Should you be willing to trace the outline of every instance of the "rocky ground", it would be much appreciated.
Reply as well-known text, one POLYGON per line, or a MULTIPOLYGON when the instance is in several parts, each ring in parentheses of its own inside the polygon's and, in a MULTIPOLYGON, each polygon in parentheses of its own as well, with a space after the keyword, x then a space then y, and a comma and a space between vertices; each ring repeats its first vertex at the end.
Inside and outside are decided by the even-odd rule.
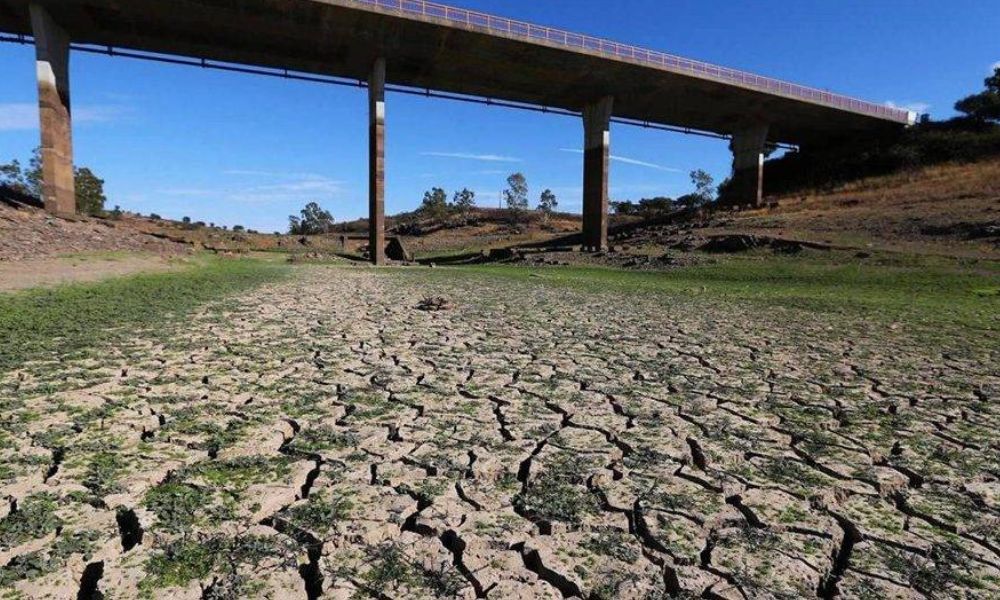
POLYGON ((184 327, 165 334, 137 331, 128 344, 39 360, 0 376, 0 584, 5 597, 336 598, 662 598, 843 598, 997 597, 1000 591, 999 349, 992 338, 973 335, 936 347, 895 326, 793 310, 765 311, 716 299, 575 291, 525 283, 433 276, 436 271, 391 271, 299 266, 293 279, 205 309, 184 327))
POLYGON ((52 217, 42 210, 29 207, 16 209, 0 203, 0 262, 96 251, 141 251, 173 256, 190 253, 190 246, 158 238, 112 220, 83 217, 71 220, 52 217))

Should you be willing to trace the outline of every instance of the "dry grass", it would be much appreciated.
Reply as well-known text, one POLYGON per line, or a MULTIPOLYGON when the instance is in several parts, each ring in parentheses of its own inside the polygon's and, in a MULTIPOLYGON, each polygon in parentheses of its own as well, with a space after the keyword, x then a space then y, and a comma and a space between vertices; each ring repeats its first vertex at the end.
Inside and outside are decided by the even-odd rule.
POLYGON ((938 166, 886 176, 865 179, 838 187, 831 192, 818 191, 814 190, 778 198, 779 211, 826 210, 863 204, 865 208, 874 209, 889 205, 910 205, 916 203, 934 203, 960 200, 981 199, 995 201, 1000 197, 1000 158, 980 163, 938 166))
POLYGON ((771 208, 735 214, 726 224, 725 230, 762 233, 851 247, 859 247, 927 254, 999 258, 1000 250, 991 240, 969 239, 962 233, 971 227, 1000 224, 1000 159, 971 164, 937 166, 916 171, 869 179, 842 186, 830 192, 816 191, 778 198, 771 208))

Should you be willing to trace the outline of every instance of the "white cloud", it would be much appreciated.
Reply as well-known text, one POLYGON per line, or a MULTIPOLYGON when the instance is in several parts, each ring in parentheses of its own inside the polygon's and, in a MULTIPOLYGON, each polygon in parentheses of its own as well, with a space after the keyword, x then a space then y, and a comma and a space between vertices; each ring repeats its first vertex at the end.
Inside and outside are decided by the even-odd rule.
POLYGON ((20 103, 8 103, 6 104, 0 104, 0 131, 28 130, 39 128, 39 120, 38 107, 36 104, 20 103))
POLYGON ((261 171, 232 170, 223 172, 227 175, 260 176, 279 181, 260 185, 230 185, 217 188, 172 188, 157 190, 160 195, 186 198, 217 199, 238 202, 259 203, 281 203, 293 201, 316 200, 321 201, 340 194, 343 190, 344 182, 332 179, 322 175, 305 173, 269 173, 261 171))
POLYGON ((222 172, 222 175, 240 177, 257 177, 271 179, 321 179, 326 177, 318 173, 303 172, 279 171, 272 171, 253 169, 230 169, 222 172))
POLYGON ((991 65, 988 75, 992 75, 997 69, 1000 69, 1000 61, 998 61, 991 65))
POLYGON ((458 153, 450 152, 421 152, 421 156, 444 158, 451 158, 467 160, 471 160, 489 162, 503 162, 514 163, 523 162, 522 159, 506 156, 490 154, 458 153))
MULTIPOLYGON (((39 109, 37 103, 1 103, 0 108, 0 131, 10 131, 35 130, 39 129, 39 109)), ((129 114, 129 109, 118 105, 84 105, 73 108, 72 116, 74 123, 106 123, 120 120, 129 114)))
MULTIPOLYGON (((648 168, 665 172, 677 173, 681 173, 682 170, 632 158, 616 155, 611 155, 610 160, 626 164, 648 168)), ((559 151, 577 154, 584 154, 584 150, 564 148, 559 151)))
POLYGON ((216 195, 217 191, 208 189, 190 188, 169 188, 165 189, 157 190, 157 193, 168 196, 183 197, 206 197, 216 195))
POLYGON ((923 102, 919 102, 897 103, 892 101, 888 101, 884 104, 890 108, 904 110, 920 114, 925 114, 931 108, 930 104, 923 102))
POLYGON ((75 123, 106 123, 118 121, 128 117, 132 111, 129 108, 117 105, 86 105, 73 108, 72 118, 75 123))

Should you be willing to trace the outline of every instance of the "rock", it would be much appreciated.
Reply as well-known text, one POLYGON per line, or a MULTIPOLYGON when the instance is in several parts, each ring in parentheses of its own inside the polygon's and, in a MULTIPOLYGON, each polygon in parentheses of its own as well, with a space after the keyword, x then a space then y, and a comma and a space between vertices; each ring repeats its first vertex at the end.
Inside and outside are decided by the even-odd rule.
POLYGON ((395 237, 390 240, 385 251, 387 259, 403 262, 413 262, 413 255, 406 247, 401 238, 395 237))
POLYGON ((447 298, 441 297, 429 297, 424 299, 415 307, 419 310, 431 312, 449 310, 454 307, 447 298))
POLYGON ((488 257, 490 261, 497 261, 510 260, 519 258, 518 252, 511 248, 493 248, 495 249, 490 249, 488 257))
POLYGON ((804 245, 801 243, 796 241, 779 239, 775 239, 771 241, 770 246, 775 252, 785 254, 798 254, 804 250, 804 245))
POLYGON ((711 238, 707 243, 698 248, 700 251, 714 253, 736 253, 748 251, 765 245, 770 241, 754 235, 726 235, 711 238))

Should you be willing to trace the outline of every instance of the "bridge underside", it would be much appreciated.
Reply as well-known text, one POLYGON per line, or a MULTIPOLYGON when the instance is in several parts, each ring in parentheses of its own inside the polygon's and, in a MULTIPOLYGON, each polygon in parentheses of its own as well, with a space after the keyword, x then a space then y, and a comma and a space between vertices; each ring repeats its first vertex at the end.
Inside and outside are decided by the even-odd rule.
MULTIPOLYGON (((701 77, 560 47, 554 44, 492 34, 431 18, 421 20, 365 9, 349 0, 91 0, 39 1, 37 11, 46 15, 32 19, 29 0, 0 0, 0 31, 34 36, 36 41, 58 37, 61 29, 72 43, 91 44, 370 81, 377 64, 385 63, 385 83, 566 109, 583 113, 611 97, 615 117, 734 135, 735 170, 745 173, 764 149, 753 140, 809 145, 862 135, 876 135, 898 129, 900 124, 859 112, 701 77)), ((66 111, 49 110, 42 129, 64 128, 69 136, 68 75, 62 83, 66 111), (60 123, 57 115, 65 113, 66 123, 60 123)), ((589 188, 607 190, 607 160, 588 160, 589 188)), ((747 190, 738 201, 749 204, 759 201, 759 181, 735 187, 747 190)), ((69 62, 49 47, 43 60, 51 65, 69 62)), ((606 211, 606 190, 604 200, 587 203, 606 211)), ((586 135, 585 150, 593 146, 593 137, 586 135)), ((606 218, 584 220, 606 225, 606 218)), ((52 140, 48 146, 72 147, 52 140)), ((373 187, 380 184, 379 174, 372 179, 373 187)), ((383 132, 384 122, 372 132, 383 132)))

